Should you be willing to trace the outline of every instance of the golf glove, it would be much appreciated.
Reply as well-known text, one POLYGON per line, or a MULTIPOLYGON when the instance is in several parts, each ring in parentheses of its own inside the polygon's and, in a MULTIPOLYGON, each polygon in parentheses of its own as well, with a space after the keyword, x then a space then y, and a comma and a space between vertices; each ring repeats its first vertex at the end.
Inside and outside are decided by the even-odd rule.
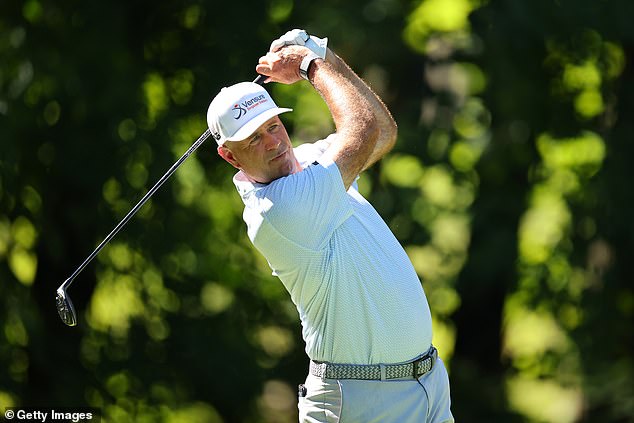
POLYGON ((279 38, 273 41, 270 48, 270 52, 274 52, 285 46, 292 45, 298 45, 307 47, 321 58, 325 60, 328 39, 327 37, 321 38, 308 35, 305 30, 299 29, 294 29, 289 31, 279 38))

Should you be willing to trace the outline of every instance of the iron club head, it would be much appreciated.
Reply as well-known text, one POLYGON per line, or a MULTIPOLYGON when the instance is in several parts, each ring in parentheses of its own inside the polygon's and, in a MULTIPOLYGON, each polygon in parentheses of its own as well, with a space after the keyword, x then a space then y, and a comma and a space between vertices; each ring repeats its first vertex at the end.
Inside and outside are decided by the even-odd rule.
POLYGON ((65 287, 63 285, 57 289, 56 296, 56 304, 59 315, 62 320, 66 325, 71 326, 75 326, 77 323, 77 319, 74 307, 68 295, 67 295, 65 287))

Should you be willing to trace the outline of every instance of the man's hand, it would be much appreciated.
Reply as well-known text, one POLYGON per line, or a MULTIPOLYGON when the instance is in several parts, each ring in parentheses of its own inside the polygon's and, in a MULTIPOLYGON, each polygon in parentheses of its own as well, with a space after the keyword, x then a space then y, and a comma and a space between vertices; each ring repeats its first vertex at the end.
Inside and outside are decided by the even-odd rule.
POLYGON ((304 29, 293 29, 272 42, 269 51, 272 52, 276 52, 286 46, 294 45, 305 46, 323 59, 326 59, 328 37, 320 38, 313 35, 308 35, 304 29))
POLYGON ((292 45, 288 45, 274 52, 269 52, 264 56, 259 59, 259 63, 256 67, 257 73, 270 77, 264 82, 277 82, 285 84, 292 84, 302 79, 299 72, 299 68, 302 61, 305 56, 311 52, 307 47, 292 45))
POLYGON ((305 30, 299 29, 294 29, 287 32, 279 38, 272 42, 269 51, 271 52, 275 52, 279 50, 283 47, 290 45, 297 45, 304 46, 309 37, 305 30))

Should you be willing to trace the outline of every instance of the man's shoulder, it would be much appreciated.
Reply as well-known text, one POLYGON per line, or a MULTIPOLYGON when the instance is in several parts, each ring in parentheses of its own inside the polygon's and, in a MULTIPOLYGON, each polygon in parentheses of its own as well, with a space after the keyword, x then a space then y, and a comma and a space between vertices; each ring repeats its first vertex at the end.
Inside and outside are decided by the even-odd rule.
POLYGON ((331 170, 319 163, 315 162, 304 168, 299 172, 277 179, 267 184, 247 183, 239 188, 244 191, 241 195, 245 208, 245 213, 252 216, 257 215, 272 222, 283 223, 307 218, 306 214, 323 202, 325 196, 331 198, 334 187, 332 182, 334 178, 327 175, 331 170))
POLYGON ((333 133, 324 139, 319 140, 312 143, 305 143, 298 146, 294 148, 294 153, 297 159, 302 167, 306 167, 322 156, 327 149, 330 145, 332 141, 333 133))
POLYGON ((265 214, 274 208, 286 209, 291 198, 290 193, 293 190, 291 186, 297 178, 289 179, 291 175, 280 178, 266 184, 249 181, 240 171, 234 178, 234 183, 239 194, 245 206, 245 211, 258 214, 265 214))

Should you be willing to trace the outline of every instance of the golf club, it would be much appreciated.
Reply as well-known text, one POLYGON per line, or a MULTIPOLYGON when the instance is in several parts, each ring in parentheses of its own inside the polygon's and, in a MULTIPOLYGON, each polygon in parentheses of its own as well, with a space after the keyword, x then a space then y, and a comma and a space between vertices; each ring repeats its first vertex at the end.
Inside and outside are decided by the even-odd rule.
MULTIPOLYGON (((75 326, 77 323, 77 317, 75 309, 71 300, 68 295, 67 290, 77 276, 95 257, 103 248, 121 229, 159 188, 196 149, 212 134, 208 128, 172 166, 126 215, 86 259, 59 287, 56 292, 56 306, 60 317, 65 324, 69 326, 75 326)), ((262 85, 267 76, 259 75, 253 82, 262 85)))

